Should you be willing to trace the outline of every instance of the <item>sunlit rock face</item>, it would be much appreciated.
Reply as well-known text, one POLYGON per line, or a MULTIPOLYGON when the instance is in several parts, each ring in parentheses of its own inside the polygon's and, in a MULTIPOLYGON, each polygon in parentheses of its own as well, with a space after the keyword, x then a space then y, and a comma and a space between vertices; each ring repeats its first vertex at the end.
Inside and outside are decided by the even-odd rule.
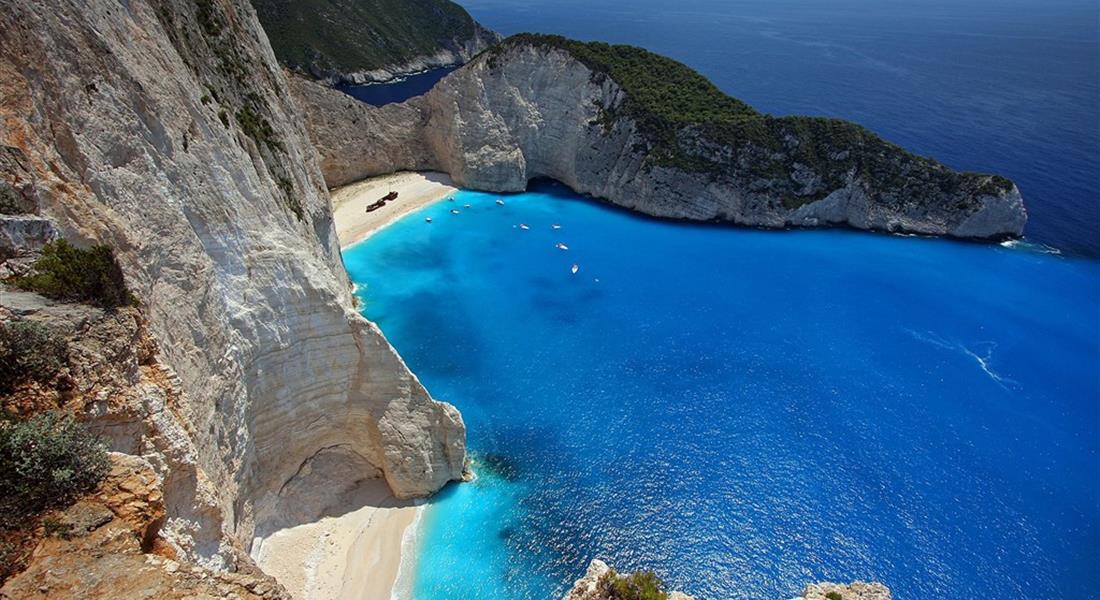
POLYGON ((383 476, 398 497, 424 496, 462 475, 466 432, 456 409, 432 399, 375 326, 357 314, 340 256, 325 185, 286 81, 247 0, 138 0, 122 3, 111 0, 0 1, 0 145, 18 150, 22 181, 7 182, 24 190, 32 180, 38 212, 66 238, 80 244, 105 243, 114 248, 157 346, 157 361, 169 372, 174 396, 149 399, 130 435, 114 437, 121 450, 148 455, 164 482, 167 520, 163 530, 185 555, 210 566, 229 568, 258 531, 286 510, 284 492, 315 456, 341 456, 358 469, 331 469, 335 481, 318 482, 338 488, 367 477, 383 476))
POLYGON ((464 187, 501 192, 525 190, 529 180, 540 177, 557 179, 576 191, 652 216, 699 221, 714 221, 769 228, 843 226, 879 231, 994 240, 1021 235, 1027 217, 1018 188, 1003 178, 957 173, 933 161, 914 156, 850 124, 838 125, 863 142, 851 147, 822 133, 800 131, 797 125, 768 125, 774 148, 741 139, 717 144, 698 127, 674 124, 678 160, 652 160, 664 148, 623 109, 629 94, 612 76, 594 70, 568 50, 554 44, 512 39, 485 53, 440 81, 428 94, 397 105, 374 108, 304 80, 292 80, 292 89, 306 113, 310 134, 318 150, 325 179, 330 186, 393 171, 422 169, 443 170, 464 187), (800 161, 808 146, 813 146, 814 166, 800 161))

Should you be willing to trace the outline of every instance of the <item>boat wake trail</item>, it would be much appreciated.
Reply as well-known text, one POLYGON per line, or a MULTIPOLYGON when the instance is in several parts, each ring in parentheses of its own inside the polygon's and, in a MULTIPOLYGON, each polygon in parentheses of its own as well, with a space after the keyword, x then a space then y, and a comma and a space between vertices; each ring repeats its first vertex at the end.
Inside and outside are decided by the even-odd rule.
POLYGON ((996 341, 983 341, 975 343, 973 349, 960 342, 948 340, 932 332, 921 333, 913 330, 905 329, 911 336, 919 341, 950 351, 959 353, 975 361, 985 374, 1001 387, 1007 390, 1017 385, 1016 381, 1000 374, 993 369, 991 365, 993 358, 993 354, 997 347, 996 341))

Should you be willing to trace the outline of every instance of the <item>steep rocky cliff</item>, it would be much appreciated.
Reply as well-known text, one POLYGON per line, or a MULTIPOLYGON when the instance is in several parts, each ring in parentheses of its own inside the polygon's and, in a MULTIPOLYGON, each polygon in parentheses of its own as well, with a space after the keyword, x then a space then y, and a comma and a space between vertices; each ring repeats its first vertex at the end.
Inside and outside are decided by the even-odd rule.
POLYGON ((458 4, 445 0, 252 0, 278 60, 288 68, 331 84, 387 81, 400 75, 463 63, 500 39, 498 35, 480 25, 458 4))
POLYGON ((102 243, 114 248, 129 286, 141 302, 140 314, 122 311, 109 318, 117 341, 151 339, 157 350, 100 355, 129 365, 118 385, 90 389, 83 417, 110 438, 114 450, 144 456, 162 481, 166 518, 160 534, 180 557, 214 569, 235 569, 254 539, 309 514, 297 479, 309 474, 312 495, 333 495, 363 479, 383 476, 398 497, 424 496, 462 475, 466 432, 455 408, 432 399, 374 325, 357 315, 339 253, 327 192, 303 126, 267 40, 248 0, 43 0, 0 0, 0 142, 7 157, 4 191, 16 190, 21 208, 50 221, 62 236, 79 243, 102 243), (142 372, 141 364, 156 364, 155 371, 142 372))
POLYGON ((912 155, 856 125, 833 119, 796 117, 771 118, 726 95, 685 66, 637 48, 575 42, 552 36, 521 35, 510 38, 442 80, 432 91, 401 106, 368 107, 299 80, 291 84, 308 115, 311 136, 319 150, 326 182, 331 186, 394 170, 430 168, 447 172, 463 186, 492 191, 519 191, 534 177, 551 177, 578 191, 653 216, 764 227, 843 225, 863 229, 985 239, 1020 236, 1026 217, 1020 193, 1010 181, 996 176, 954 172, 932 160, 912 155))

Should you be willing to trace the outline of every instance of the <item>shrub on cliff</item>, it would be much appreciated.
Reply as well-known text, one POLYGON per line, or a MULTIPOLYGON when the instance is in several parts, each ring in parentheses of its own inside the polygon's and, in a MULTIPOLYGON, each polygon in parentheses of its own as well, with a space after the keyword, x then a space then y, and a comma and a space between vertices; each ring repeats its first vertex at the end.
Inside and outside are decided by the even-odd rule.
POLYGON ((597 581, 597 594, 599 598, 609 600, 667 600, 668 596, 663 583, 653 571, 640 571, 626 575, 619 575, 614 570, 610 570, 597 581))
POLYGON ((43 325, 28 321, 16 322, 0 323, 0 395, 7 393, 25 381, 49 381, 65 363, 68 345, 64 339, 43 325))
POLYGON ((103 245, 97 245, 87 249, 78 248, 64 240, 58 240, 45 246, 40 257, 34 262, 32 274, 16 278, 13 283, 18 287, 61 301, 86 303, 109 309, 121 306, 136 304, 136 299, 126 288, 122 271, 110 247, 103 245))
POLYGON ((18 527, 29 517, 47 509, 66 505, 80 496, 93 490, 109 471, 109 461, 105 444, 70 414, 51 411, 20 421, 6 419, 0 422, 0 527, 18 527))

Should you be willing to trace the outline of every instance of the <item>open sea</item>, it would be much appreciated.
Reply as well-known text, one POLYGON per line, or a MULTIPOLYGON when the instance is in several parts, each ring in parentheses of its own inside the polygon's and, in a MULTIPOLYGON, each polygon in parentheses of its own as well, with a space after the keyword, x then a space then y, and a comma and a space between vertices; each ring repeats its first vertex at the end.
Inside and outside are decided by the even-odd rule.
POLYGON ((481 22, 504 33, 532 30, 642 45, 685 62, 762 111, 848 117, 907 147, 958 168, 1002 173, 1019 183, 1031 213, 1026 242, 1002 246, 838 231, 773 232, 655 221, 584 199, 553 182, 535 182, 525 194, 498 196, 466 191, 404 219, 343 253, 366 315, 377 322, 434 396, 457 405, 466 420, 477 481, 449 486, 430 503, 422 518, 401 593, 416 600, 558 598, 597 556, 623 570, 648 568, 700 600, 791 598, 810 581, 872 579, 889 584, 896 598, 1095 598, 1100 585, 1100 201, 1100 40, 1096 2, 1017 0, 914 1, 846 0, 616 2, 472 0, 464 3, 481 22))

